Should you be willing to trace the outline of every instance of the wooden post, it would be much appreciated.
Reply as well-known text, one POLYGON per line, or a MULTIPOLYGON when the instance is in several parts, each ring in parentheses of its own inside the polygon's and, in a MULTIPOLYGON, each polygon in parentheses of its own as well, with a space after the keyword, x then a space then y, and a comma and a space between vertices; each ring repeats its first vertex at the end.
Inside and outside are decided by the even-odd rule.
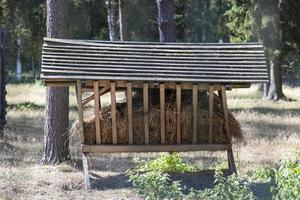
POLYGON ((165 119, 166 121, 165 116, 165 86, 164 84, 160 84, 160 123, 161 139, 161 144, 164 144, 165 142, 165 119))
POLYGON ((127 83, 127 104, 128 120, 128 128, 129 144, 133 144, 133 123, 132 106, 132 83, 127 83))
POLYGON ((235 163, 232 149, 228 150, 227 150, 228 166, 229 172, 230 174, 238 172, 236 171, 236 167, 235 163))
POLYGON ((213 127, 213 103, 214 99, 213 101, 214 95, 214 86, 212 85, 210 86, 209 87, 209 103, 208 101, 209 105, 209 120, 208 118, 209 124, 209 131, 208 142, 211 143, 212 143, 213 127))
POLYGON ((99 91, 99 83, 98 81, 94 81, 94 98, 95 114, 95 121, 96 137, 96 144, 101 144, 101 130, 100 113, 100 109, 101 105, 99 91))
POLYGON ((89 171, 88 162, 89 153, 83 152, 85 153, 82 153, 83 169, 84 173, 84 177, 85 189, 89 190, 91 187, 90 179, 89 175, 89 171))
POLYGON ((177 107, 176 112, 176 124, 177 140, 177 144, 180 144, 181 142, 181 85, 177 84, 179 85, 176 85, 176 109, 177 107))
POLYGON ((80 134, 80 138, 81 144, 85 144, 84 132, 83 125, 83 112, 82 97, 82 93, 81 80, 77 80, 76 90, 77 100, 78 108, 79 120, 80 134))
POLYGON ((224 116, 224 120, 225 124, 226 133, 228 141, 232 142, 231 141, 231 135, 230 130, 229 119, 228 114, 227 103, 226 94, 226 90, 225 86, 222 85, 221 88, 221 92, 222 104, 224 116))
POLYGON ((149 144, 149 108, 148 87, 148 83, 144 83, 143 86, 143 97, 144 113, 144 122, 145 138, 145 144, 149 144))
POLYGON ((117 126, 116 122, 117 124, 116 117, 116 92, 115 83, 113 82, 111 82, 111 111, 112 127, 112 140, 113 144, 117 144, 117 126))
POLYGON ((193 120, 193 144, 196 144, 197 142, 197 128, 198 122, 197 124, 198 120, 197 118, 198 110, 198 87, 197 85, 193 85, 192 92, 192 104, 193 120))

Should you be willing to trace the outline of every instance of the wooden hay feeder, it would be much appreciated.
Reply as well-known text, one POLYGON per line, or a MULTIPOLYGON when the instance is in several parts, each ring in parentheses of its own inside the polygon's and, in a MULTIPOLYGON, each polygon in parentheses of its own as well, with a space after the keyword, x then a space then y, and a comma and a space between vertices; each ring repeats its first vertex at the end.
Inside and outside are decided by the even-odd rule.
POLYGON ((240 128, 234 118, 227 111, 226 89, 250 87, 250 83, 259 83, 268 82, 268 75, 263 48, 260 43, 218 43, 206 44, 176 43, 116 42, 55 39, 45 38, 44 40, 41 77, 47 86, 75 86, 76 90, 79 116, 78 126, 82 148, 85 179, 86 188, 90 188, 90 182, 88 174, 88 164, 87 160, 89 153, 142 152, 206 151, 227 151, 229 169, 232 173, 236 171, 231 145, 232 137, 237 136, 240 128), (84 119, 84 106, 93 101, 94 103, 94 114, 91 120, 84 119), (101 95, 110 92, 110 106, 101 107, 101 95), (116 95, 117 91, 124 91, 126 95, 126 101, 122 103, 116 102, 116 95), (83 98, 86 93, 91 93, 87 97, 83 98), (119 111, 121 106, 124 111, 119 111))

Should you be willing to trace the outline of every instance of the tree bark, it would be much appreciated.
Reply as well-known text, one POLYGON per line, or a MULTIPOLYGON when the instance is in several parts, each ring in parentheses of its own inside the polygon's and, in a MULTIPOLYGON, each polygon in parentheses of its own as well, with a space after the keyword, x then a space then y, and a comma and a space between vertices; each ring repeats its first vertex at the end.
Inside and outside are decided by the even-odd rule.
MULTIPOLYGON (((43 156, 40 163, 47 164, 56 164, 64 161, 69 159, 69 142, 68 138, 69 104, 69 87, 46 87, 46 100, 44 130, 44 147, 43 156)), ((69 38, 68 15, 68 0, 47 0, 47 36, 53 38, 69 38)))
POLYGON ((171 0, 157 0, 158 16, 158 25, 160 41, 163 42, 175 42, 176 40, 175 23, 174 14, 173 1, 171 0))
POLYGON ((286 100, 286 98, 284 94, 283 95, 282 86, 281 67, 281 61, 280 57, 279 59, 274 59, 270 60, 270 86, 268 90, 268 94, 267 99, 278 101, 276 100, 286 100))
POLYGON ((120 40, 123 41, 127 41, 128 39, 127 25, 126 14, 126 5, 124 0, 119 0, 119 17, 120 33, 120 40))
POLYGON ((116 23, 115 16, 115 2, 112 0, 107 0, 105 1, 107 12, 107 20, 109 32, 109 35, 110 41, 116 41, 117 39, 116 23))

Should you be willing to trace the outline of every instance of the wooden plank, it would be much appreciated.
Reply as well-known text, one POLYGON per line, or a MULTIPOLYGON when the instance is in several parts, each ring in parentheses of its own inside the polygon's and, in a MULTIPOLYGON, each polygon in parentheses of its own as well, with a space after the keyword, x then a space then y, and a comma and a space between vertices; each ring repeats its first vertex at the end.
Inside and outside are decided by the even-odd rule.
POLYGON ((181 144, 181 86, 179 83, 176 87, 176 124, 177 140, 177 144, 181 144))
POLYGON ((83 127, 83 110, 82 99, 82 95, 81 80, 77 80, 76 85, 77 83, 76 87, 77 101, 78 109, 79 119, 80 135, 80 140, 81 144, 85 144, 84 130, 83 127))
POLYGON ((197 142, 197 131, 198 119, 198 115, 197 117, 198 113, 198 87, 197 85, 193 85, 192 94, 192 104, 193 120, 193 144, 196 144, 197 142))
POLYGON ((71 39, 62 39, 54 38, 44 37, 44 41, 47 45, 48 43, 52 44, 58 43, 64 43, 66 42, 70 44, 71 42, 71 44, 75 42, 82 42, 99 43, 110 44, 108 43, 115 44, 143 44, 168 45, 166 44, 173 45, 189 45, 193 46, 206 45, 225 45, 229 46, 240 45, 262 45, 262 43, 260 42, 251 42, 243 43, 245 42, 235 43, 196 43, 176 42, 152 42, 132 41, 117 41, 97 40, 85 40, 75 39, 77 40, 71 39))
POLYGON ((185 62, 189 62, 193 63, 198 61, 199 60, 238 60, 236 61, 243 60, 248 60, 250 61, 257 60, 261 61, 265 59, 264 55, 250 54, 229 54, 225 55, 221 54, 204 54, 201 56, 182 56, 178 57, 153 55, 148 55, 114 54, 108 53, 103 52, 96 57, 92 56, 89 56, 84 54, 79 56, 75 56, 71 53, 72 54, 62 55, 48 54, 48 52, 43 52, 45 53, 41 56, 43 60, 48 59, 61 59, 84 60, 94 60, 117 61, 124 61, 124 57, 125 58, 129 61, 139 61, 148 60, 150 59, 154 61, 171 62, 178 62, 180 63, 185 62))
POLYGON ((166 139, 165 132, 165 119, 166 121, 165 116, 165 84, 160 84, 160 126, 161 140, 161 144, 164 144, 165 142, 165 137, 166 139))
POLYGON ((169 60, 168 62, 164 61, 165 62, 160 62, 160 60, 148 59, 135 59, 131 60, 127 59, 109 59, 111 60, 97 58, 99 59, 97 60, 93 59, 89 59, 89 58, 81 60, 82 59, 67 59, 55 58, 57 57, 51 58, 43 57, 42 62, 43 60, 43 64, 47 62, 50 63, 81 63, 102 64, 109 64, 130 65, 135 65, 140 64, 141 66, 146 65, 151 65, 149 64, 164 66, 169 66, 174 64, 176 66, 180 66, 184 65, 191 66, 195 66, 208 63, 211 64, 261 64, 265 64, 265 60, 231 60, 223 59, 225 60, 208 58, 205 60, 178 60, 169 60))
POLYGON ((237 173, 236 167, 234 159, 234 157, 233 152, 231 147, 228 151, 227 149, 228 166, 229 172, 230 174, 237 173))
POLYGON ((228 110, 227 105, 226 90, 225 86, 221 86, 221 92, 222 104, 224 116, 224 120, 225 124, 226 133, 228 141, 231 141, 231 137, 230 128, 229 121, 228 110))
POLYGON ((67 51, 63 49, 55 49, 44 47, 43 50, 43 57, 44 55, 51 56, 49 55, 58 56, 77 56, 81 57, 83 56, 94 57, 98 57, 100 58, 105 57, 109 57, 113 58, 118 57, 126 57, 135 58, 140 57, 144 58, 146 55, 146 58, 155 58, 164 59, 159 57, 163 57, 167 59, 175 59, 176 57, 179 59, 188 59, 192 58, 196 59, 206 57, 240 57, 255 58, 264 57, 264 53, 249 53, 241 52, 243 53, 231 52, 224 52, 220 53, 216 52, 203 52, 190 54, 182 53, 157 53, 137 52, 132 53, 132 52, 107 51, 103 50, 94 50, 84 51, 75 49, 68 49, 67 51))
POLYGON ((89 190, 90 188, 91 190, 91 184, 89 174, 89 170, 88 163, 89 153, 85 152, 83 152, 82 155, 83 169, 84 173, 84 177, 85 189, 89 190))
POLYGON ((115 82, 111 82, 110 86, 111 88, 111 111, 112 127, 112 140, 113 144, 117 144, 117 127, 116 110, 116 93, 115 82))
POLYGON ((133 116, 132 111, 133 113, 132 108, 132 83, 127 83, 127 107, 128 117, 127 115, 128 119, 128 128, 129 140, 129 144, 133 144, 133 116))
POLYGON ((213 109, 214 93, 214 86, 212 85, 210 86, 209 87, 209 103, 208 101, 209 105, 209 117, 208 121, 209 125, 209 129, 208 142, 211 143, 212 143, 213 129, 213 111, 214 107, 213 109))
POLYGON ((144 80, 148 79, 151 81, 162 79, 162 81, 167 80, 171 80, 176 81, 183 80, 187 81, 192 80, 201 80, 201 78, 206 81, 219 80, 225 78, 228 83, 232 83, 234 78, 240 80, 248 78, 254 80, 266 78, 268 77, 267 73, 264 75, 246 75, 240 74, 236 75, 232 74, 230 76, 225 74, 217 75, 212 74, 208 75, 202 74, 179 74, 173 73, 175 74, 163 73, 150 73, 146 72, 134 73, 109 72, 103 71, 104 72, 95 71, 91 72, 87 71, 83 71, 69 70, 69 71, 45 68, 40 72, 44 73, 65 74, 65 78, 70 77, 82 76, 80 77, 87 79, 86 77, 92 77, 91 74, 94 74, 95 80, 98 76, 100 80, 107 79, 106 77, 111 77, 108 79, 117 80, 130 80, 135 79, 144 80))
POLYGON ((265 68, 257 69, 257 71, 253 70, 256 68, 252 68, 252 65, 235 68, 234 69, 235 65, 232 65, 232 68, 203 68, 199 65, 196 67, 189 67, 191 68, 185 67, 183 71, 182 68, 178 67, 171 66, 163 66, 161 67, 149 64, 145 65, 138 65, 138 63, 135 65, 120 65, 116 63, 115 66, 112 62, 110 65, 102 65, 100 64, 96 66, 94 65, 87 65, 87 67, 75 67, 78 66, 82 66, 75 63, 60 63, 57 62, 53 63, 43 63, 43 69, 59 70, 63 69, 65 70, 88 71, 88 72, 92 71, 99 72, 103 71, 104 72, 112 72, 121 73, 125 71, 136 73, 146 72, 149 73, 172 73, 177 74, 175 73, 184 74, 206 74, 210 75, 214 74, 219 75, 225 74, 240 75, 240 74, 247 75, 263 75, 267 73, 267 71, 265 68), (101 66, 101 68, 98 67, 101 66))
POLYGON ((82 102, 83 106, 84 106, 90 102, 90 101, 94 100, 95 94, 91 94, 91 95, 85 98, 85 100, 84 98, 82 102))
POLYGON ((96 40, 84 40, 64 39, 48 38, 44 38, 45 45, 59 45, 64 44, 63 48, 64 47, 68 45, 75 45, 69 47, 78 47, 80 44, 83 47, 96 47, 100 46, 111 47, 118 47, 137 48, 146 47, 158 49, 161 48, 180 48, 178 49, 184 48, 182 49, 189 48, 263 48, 262 43, 175 43, 163 42, 165 43, 151 42, 124 42, 120 43, 116 42, 112 42, 96 40))
POLYGON ((94 80, 99 80, 132 81, 147 81, 168 82, 194 82, 206 84, 209 83, 223 83, 225 82, 233 84, 236 83, 241 84, 246 83, 244 84, 253 83, 262 83, 266 82, 267 83, 269 82, 267 78, 266 77, 262 78, 261 77, 257 78, 253 76, 254 77, 249 77, 235 78, 233 77, 229 80, 227 75, 227 79, 209 77, 211 78, 184 78, 164 77, 157 77, 153 78, 153 77, 138 76, 134 77, 134 76, 130 77, 126 76, 128 75, 127 73, 125 78, 125 76, 114 76, 110 75, 110 76, 93 75, 89 74, 85 75, 75 74, 76 75, 72 74, 65 75, 53 73, 50 71, 48 72, 42 72, 41 75, 41 79, 48 79, 46 80, 55 79, 72 79, 77 80, 75 79, 94 80))
POLYGON ((100 113, 100 109, 101 105, 99 91, 99 85, 98 81, 94 81, 94 99, 95 115, 95 121, 96 137, 96 144, 101 144, 101 130, 100 113))
POLYGON ((262 62, 257 62, 249 64, 245 63, 237 63, 233 62, 227 63, 221 63, 223 62, 217 63, 211 62, 195 64, 182 64, 170 63, 166 64, 162 63, 141 63, 137 62, 127 63, 112 63, 114 62, 108 63, 99 62, 97 63, 91 63, 87 62, 83 63, 77 63, 77 61, 73 62, 61 62, 58 60, 56 60, 52 62, 50 61, 46 62, 46 61, 42 62, 42 66, 47 66, 47 65, 51 67, 60 66, 69 66, 73 67, 75 66, 77 67, 73 69, 75 69, 79 67, 97 67, 102 66, 100 67, 115 68, 122 68, 122 66, 125 66, 129 68, 131 66, 135 66, 139 68, 139 69, 148 68, 151 66, 153 66, 157 68, 162 67, 168 67, 172 69, 181 68, 184 66, 189 67, 191 67, 189 69, 196 67, 196 68, 200 69, 205 67, 208 68, 212 66, 211 71, 214 71, 212 69, 225 68, 231 68, 229 67, 236 68, 246 68, 252 69, 256 67, 259 68, 265 68, 266 65, 262 62))
POLYGON ((193 52, 199 50, 214 50, 218 51, 223 50, 247 50, 262 51, 262 45, 249 45, 245 44, 241 45, 227 45, 217 44, 219 43, 208 45, 198 44, 197 46, 191 45, 183 45, 181 46, 173 44, 174 45, 147 45, 149 44, 144 45, 140 44, 136 45, 116 44, 107 44, 101 43, 103 44, 95 43, 85 43, 84 45, 76 44, 67 45, 65 44, 53 44, 47 43, 49 44, 44 44, 44 48, 48 47, 52 48, 73 49, 82 49, 86 50, 91 49, 110 49, 117 50, 122 51, 120 50, 135 51, 135 50, 142 51, 148 51, 173 52, 182 51, 193 52))
POLYGON ((143 98, 144 114, 144 123, 145 139, 145 144, 149 144, 149 99, 148 95, 149 97, 148 90, 148 83, 144 83, 143 86, 143 98))
POLYGON ((97 153, 111 153, 142 152, 178 152, 197 151, 226 151, 230 149, 231 148, 231 144, 203 144, 197 145, 193 144, 189 145, 185 145, 181 144, 182 145, 82 145, 82 151, 84 152, 97 153))

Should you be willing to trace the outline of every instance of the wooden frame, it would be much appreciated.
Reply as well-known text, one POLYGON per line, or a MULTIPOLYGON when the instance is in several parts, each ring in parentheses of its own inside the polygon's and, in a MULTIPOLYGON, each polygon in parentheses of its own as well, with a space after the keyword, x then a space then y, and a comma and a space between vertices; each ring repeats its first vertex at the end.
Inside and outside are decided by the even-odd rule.
POLYGON ((229 171, 232 173, 236 172, 236 168, 233 155, 231 141, 226 95, 226 89, 231 89, 225 85, 217 84, 206 84, 172 83, 168 82, 164 83, 157 83, 149 82, 141 83, 137 82, 103 81, 96 80, 91 82, 78 80, 76 83, 76 92, 79 114, 80 138, 82 146, 83 164, 86 188, 90 189, 90 180, 88 174, 88 158, 90 153, 109 153, 132 152, 162 152, 185 151, 226 151, 227 153, 229 171), (144 145, 140 145, 134 144, 133 137, 134 137, 133 124, 133 115, 132 98, 133 88, 141 88, 143 92, 144 133, 145 137, 144 145), (160 96, 159 100, 160 104, 160 144, 150 144, 149 125, 149 88, 158 88, 160 96), (192 91, 192 144, 181 144, 181 138, 182 134, 181 127, 181 98, 183 89, 192 91), (175 89, 176 93, 176 144, 172 145, 166 144, 166 138, 165 89, 175 89), (116 92, 122 90, 126 92, 127 106, 128 113, 127 117, 128 129, 128 145, 118 144, 116 109, 116 92), (198 91, 208 91, 208 125, 209 129, 208 136, 208 144, 198 144, 197 136, 198 110, 198 91), (100 117, 101 105, 100 96, 110 90, 111 104, 112 140, 112 144, 103 144, 101 140, 101 121, 100 117), (213 123, 215 91, 218 91, 218 95, 224 115, 224 120, 226 135, 228 139, 228 144, 217 144, 213 142, 213 123), (85 144, 83 125, 83 107, 94 99, 95 110, 96 144, 92 145, 85 144), (83 100, 82 94, 86 91, 94 93, 83 100))

